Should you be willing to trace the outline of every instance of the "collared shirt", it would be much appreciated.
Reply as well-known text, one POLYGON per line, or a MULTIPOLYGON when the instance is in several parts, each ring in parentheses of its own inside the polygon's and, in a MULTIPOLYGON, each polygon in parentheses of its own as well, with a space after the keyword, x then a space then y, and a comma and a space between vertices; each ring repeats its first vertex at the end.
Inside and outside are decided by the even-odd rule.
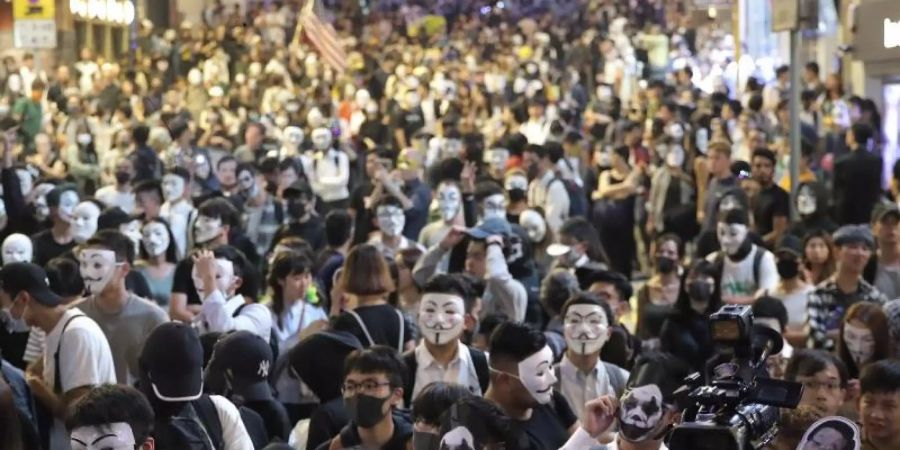
POLYGON ((422 342, 415 348, 415 355, 417 366, 413 390, 411 398, 415 399, 424 387, 431 383, 440 381, 459 384, 468 387, 471 393, 478 396, 482 395, 477 375, 468 347, 459 342, 456 357, 445 367, 441 366, 434 358, 422 342))
POLYGON ((835 345, 834 340, 828 337, 828 332, 838 330, 845 313, 852 304, 862 301, 872 302, 880 305, 887 302, 886 297, 873 286, 861 278, 855 293, 845 293, 838 288, 834 275, 832 277, 818 285, 810 294, 808 304, 810 332, 810 342, 814 348, 833 350, 835 345))
MULTIPOLYGON (((558 365, 559 379, 558 383, 560 391, 580 420, 583 420, 584 412, 584 405, 589 401, 605 395, 617 395, 610 381, 606 367, 601 360, 598 360, 594 368, 588 373, 584 373, 571 362, 566 354, 558 365)), ((629 373, 623 369, 617 369, 622 371, 624 379, 628 379, 629 373)))
POLYGON ((249 331, 269 342, 272 326, 272 317, 267 307, 258 303, 247 304, 240 311, 236 318, 232 315, 246 302, 243 296, 237 295, 226 301, 224 295, 217 289, 202 301, 202 310, 195 320, 195 326, 201 334, 209 332, 227 332, 235 330, 244 330, 249 331))
POLYGON ((307 327, 314 322, 327 319, 327 315, 321 307, 307 303, 306 301, 298 300, 280 314, 280 322, 274 311, 271 312, 275 334, 279 342, 279 348, 287 350, 295 345, 299 340, 300 333, 307 327))
POLYGON ((314 164, 315 177, 312 179, 314 188, 323 201, 328 202, 344 200, 349 198, 348 182, 349 180, 349 160, 347 154, 337 149, 332 148, 327 151, 316 155, 316 160, 314 164))

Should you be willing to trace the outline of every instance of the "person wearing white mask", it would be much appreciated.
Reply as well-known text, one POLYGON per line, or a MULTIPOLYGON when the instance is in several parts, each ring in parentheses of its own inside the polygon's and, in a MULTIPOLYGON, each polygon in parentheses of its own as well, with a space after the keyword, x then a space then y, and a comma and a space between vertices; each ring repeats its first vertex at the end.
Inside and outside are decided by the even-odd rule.
POLYGON ((391 123, 394 130, 395 148, 404 149, 410 146, 414 134, 425 126, 424 114, 420 105, 421 99, 419 94, 413 88, 399 96, 399 104, 401 109, 392 117, 391 123))
POLYGON ((434 277, 422 288, 425 292, 420 303, 418 314, 418 321, 424 340, 414 349, 402 355, 408 370, 407 384, 404 389, 406 404, 410 404, 428 384, 435 382, 457 383, 467 388, 472 394, 480 395, 487 390, 490 377, 486 354, 462 343, 461 338, 465 330, 473 328, 476 323, 480 300, 473 296, 462 277, 457 274, 442 274, 434 277))
POLYGON ((326 210, 345 209, 349 206, 349 191, 348 187, 349 177, 349 159, 346 153, 337 148, 333 144, 332 131, 325 127, 313 129, 312 140, 316 152, 313 163, 313 172, 315 176, 311 180, 316 193, 324 201, 326 210))
POLYGON ((753 243, 749 235, 747 211, 740 209, 733 209, 720 212, 717 227, 717 235, 721 250, 708 256, 707 260, 717 264, 721 269, 720 287, 722 303, 735 304, 752 304, 757 290, 774 290, 778 282, 778 274, 774 255, 768 250, 753 243))
MULTIPOLYGON (((269 151, 268 156, 277 158, 279 161, 291 157, 305 157, 301 153, 301 145, 305 139, 305 135, 302 128, 295 126, 287 126, 283 128, 281 141, 282 145, 278 151, 269 151)), ((305 169, 307 165, 305 164, 305 169)))
POLYGON ((146 397, 134 388, 121 385, 103 385, 91 389, 73 408, 67 422, 69 430, 72 450, 89 450, 126 448, 137 450, 151 450, 155 448, 155 442, 151 434, 154 422, 154 412, 146 397))
POLYGON ((176 250, 172 233, 167 222, 161 218, 155 218, 144 222, 141 229, 141 241, 142 245, 140 254, 141 258, 135 265, 135 269, 144 276, 150 289, 152 299, 162 307, 167 307, 172 289, 176 263, 176 250))
POLYGON ((555 366, 558 380, 557 387, 580 419, 584 420, 584 406, 589 400, 605 395, 622 396, 629 373, 623 368, 600 360, 601 350, 610 337, 612 330, 613 313, 609 305, 592 293, 580 293, 566 302, 561 312, 564 322, 564 333, 567 349, 560 363, 555 366))
POLYGON ((462 224, 460 220, 460 214, 462 207, 462 194, 459 186, 457 182, 453 180, 446 180, 439 183, 436 192, 436 204, 441 220, 432 222, 425 226, 420 233, 418 242, 427 248, 429 248, 439 243, 454 224, 462 224))
POLYGON ((97 232, 98 226, 98 221, 102 208, 95 200, 84 200, 76 206, 73 212, 73 218, 72 225, 74 238, 77 243, 82 244, 92 237, 97 232))
POLYGON ((173 244, 178 258, 184 257, 191 241, 189 231, 192 227, 197 214, 196 209, 186 194, 190 179, 190 173, 182 167, 173 167, 163 176, 162 187, 164 202, 160 209, 160 216, 168 222, 174 239, 173 244))
POLYGON ((2 244, 2 260, 4 266, 15 262, 31 262, 33 255, 33 246, 32 242, 26 235, 15 233, 6 237, 2 244))
MULTIPOLYGON (((684 170, 684 151, 682 147, 676 145, 668 147, 666 154, 665 166, 654 172, 650 189, 648 210, 649 216, 647 224, 649 234, 655 233, 674 232, 682 236, 684 228, 677 228, 682 225, 690 227, 690 223, 682 223, 678 219, 678 215, 672 213, 690 206, 694 191, 694 181, 684 170), (674 204, 667 202, 667 195, 670 191, 677 188, 679 194, 678 201, 674 204), (666 217, 670 218, 670 223, 666 224, 666 217), (672 229, 668 227, 677 227, 672 229)), ((693 210, 689 210, 680 215, 689 222, 694 222, 693 210)))
POLYGON ((379 231, 370 238, 369 243, 377 246, 384 256, 389 259, 393 259, 398 255, 400 251, 411 248, 419 248, 423 253, 426 249, 416 242, 405 237, 402 233, 406 223, 406 219, 402 205, 395 197, 384 196, 374 208, 376 221, 379 231))
POLYGON ((49 209, 49 214, 52 224, 51 228, 38 233, 31 238, 34 244, 34 262, 39 265, 45 265, 51 259, 72 249, 75 245, 73 221, 75 208, 79 203, 79 197, 77 189, 73 184, 56 186, 46 196, 46 202, 49 209))

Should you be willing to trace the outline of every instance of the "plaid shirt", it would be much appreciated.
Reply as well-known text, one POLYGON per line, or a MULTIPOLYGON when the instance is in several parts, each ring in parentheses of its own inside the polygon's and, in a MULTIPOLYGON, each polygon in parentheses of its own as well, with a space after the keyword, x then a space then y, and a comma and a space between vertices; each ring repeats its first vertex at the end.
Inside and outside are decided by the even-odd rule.
POLYGON ((860 279, 857 291, 849 294, 842 292, 838 287, 833 276, 819 285, 809 294, 808 303, 810 334, 810 343, 812 347, 829 350, 833 350, 835 346, 834 340, 828 337, 828 332, 838 330, 845 313, 852 304, 862 301, 866 301, 881 304, 887 303, 887 298, 873 286, 864 280, 860 279))

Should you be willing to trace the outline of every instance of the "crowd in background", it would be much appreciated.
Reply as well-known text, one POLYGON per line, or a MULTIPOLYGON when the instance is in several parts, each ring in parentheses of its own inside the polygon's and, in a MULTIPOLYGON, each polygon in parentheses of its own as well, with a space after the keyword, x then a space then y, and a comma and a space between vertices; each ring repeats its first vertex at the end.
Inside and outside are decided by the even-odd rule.
POLYGON ((822 73, 814 61, 800 67, 776 66, 767 59, 739 70, 730 33, 691 22, 685 2, 582 0, 515 2, 325 2, 313 11, 332 23, 344 56, 337 64, 314 46, 299 1, 261 2, 232 7, 216 2, 203 12, 203 22, 162 30, 141 22, 132 54, 112 61, 82 49, 76 63, 38 69, 30 53, 0 63, 1 208, 0 449, 154 448, 161 449, 361 448, 658 449, 686 406, 674 393, 687 375, 698 371, 709 381, 718 349, 708 319, 724 305, 748 306, 758 323, 782 334, 783 350, 768 359, 768 375, 805 386, 798 409, 785 409, 772 449, 794 449, 814 421, 838 415, 858 424, 865 450, 900 449, 900 164, 883 190, 881 116, 873 100, 846 94, 840 73, 822 73), (791 180, 789 96, 795 88, 801 96, 799 180, 791 180), (791 70, 802 71, 802 86, 790 86, 791 70))

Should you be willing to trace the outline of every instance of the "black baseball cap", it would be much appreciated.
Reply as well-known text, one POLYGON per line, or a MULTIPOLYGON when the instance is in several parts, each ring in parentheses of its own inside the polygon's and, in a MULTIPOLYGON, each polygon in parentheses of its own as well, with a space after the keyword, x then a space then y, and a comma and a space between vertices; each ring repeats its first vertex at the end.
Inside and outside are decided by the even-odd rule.
POLYGON ((793 255, 799 258, 803 255, 803 244, 801 239, 791 234, 785 234, 778 242, 775 253, 780 254, 784 253, 793 255))
POLYGON ((208 374, 224 374, 227 370, 232 376, 231 387, 234 393, 240 396, 246 401, 272 400, 272 391, 268 381, 270 371, 274 370, 274 360, 271 348, 268 343, 260 337, 248 331, 236 331, 220 338, 214 347, 212 357, 207 368, 208 374))
POLYGON ((0 272, 0 286, 11 298, 15 298, 20 292, 25 291, 40 304, 45 306, 52 307, 57 306, 63 303, 63 298, 52 291, 46 271, 41 267, 35 264, 24 262, 16 262, 4 266, 0 272))
POLYGON ((140 358, 141 369, 146 372, 153 392, 159 399, 168 402, 183 402, 195 400, 201 396, 203 389, 203 350, 199 337, 194 329, 182 322, 167 322, 157 326, 150 334, 145 342, 140 358))

